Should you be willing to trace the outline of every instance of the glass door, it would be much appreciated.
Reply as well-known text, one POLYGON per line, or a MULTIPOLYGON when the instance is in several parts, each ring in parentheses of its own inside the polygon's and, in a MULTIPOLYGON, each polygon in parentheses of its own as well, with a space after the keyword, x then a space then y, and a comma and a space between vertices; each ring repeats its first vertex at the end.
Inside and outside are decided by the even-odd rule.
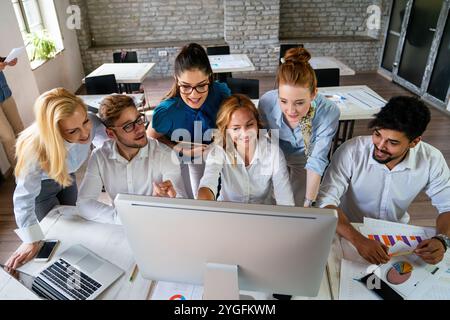
POLYGON ((381 67, 385 69, 390 72, 394 71, 393 70, 397 49, 400 38, 403 20, 405 13, 406 7, 408 0, 393 0, 391 10, 390 18, 384 47, 383 52, 383 56, 381 64, 381 67))
POLYGON ((414 0, 409 12, 405 12, 405 18, 408 19, 406 30, 402 32, 401 45, 397 51, 393 71, 393 77, 394 81, 399 83, 414 92, 421 95, 421 90, 425 72, 428 64, 431 49, 441 11, 444 1, 442 0, 414 0))

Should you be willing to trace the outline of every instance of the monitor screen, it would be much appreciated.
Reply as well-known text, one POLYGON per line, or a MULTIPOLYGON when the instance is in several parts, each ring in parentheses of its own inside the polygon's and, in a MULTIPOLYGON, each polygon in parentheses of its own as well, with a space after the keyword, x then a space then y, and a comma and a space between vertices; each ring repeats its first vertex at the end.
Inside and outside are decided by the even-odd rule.
POLYGON ((229 270, 237 270, 238 289, 245 290, 302 296, 316 296, 320 287, 332 241, 336 230, 337 216, 336 210, 282 206, 164 198, 118 194, 115 200, 116 209, 124 227, 131 248, 143 277, 154 280, 188 283, 196 285, 205 285, 205 294, 209 283, 203 283, 209 271, 218 269, 229 270))

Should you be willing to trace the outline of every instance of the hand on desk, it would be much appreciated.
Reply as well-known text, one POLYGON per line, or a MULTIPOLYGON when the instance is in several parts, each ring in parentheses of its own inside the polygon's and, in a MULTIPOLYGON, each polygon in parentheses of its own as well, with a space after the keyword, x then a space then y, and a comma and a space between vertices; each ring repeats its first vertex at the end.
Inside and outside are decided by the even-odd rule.
POLYGON ((377 241, 369 239, 363 236, 354 244, 360 255, 369 262, 373 264, 382 264, 386 263, 391 259, 388 255, 388 248, 383 244, 377 241))
POLYGON ((157 183, 153 182, 153 196, 175 198, 176 196, 176 192, 170 180, 166 180, 166 181, 159 183, 157 183))
POLYGON ((5 265, 5 266, 9 268, 16 269, 27 262, 34 258, 34 257, 37 253, 40 247, 40 242, 38 241, 39 242, 29 243, 22 243, 19 247, 7 261, 5 265))
POLYGON ((421 242, 414 251, 415 254, 421 258, 427 263, 432 264, 436 264, 440 262, 443 258, 445 253, 444 247, 440 241, 436 239, 428 239, 421 242))

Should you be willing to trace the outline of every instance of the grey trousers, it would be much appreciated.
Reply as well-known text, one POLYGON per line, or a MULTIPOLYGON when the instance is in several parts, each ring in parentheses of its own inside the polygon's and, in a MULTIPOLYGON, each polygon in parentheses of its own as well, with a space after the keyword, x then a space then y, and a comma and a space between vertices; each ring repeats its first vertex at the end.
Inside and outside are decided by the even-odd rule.
POLYGON ((57 205, 76 205, 76 202, 78 193, 76 181, 75 174, 71 174, 73 181, 72 185, 68 187, 64 188, 52 179, 42 180, 41 183, 41 192, 35 200, 35 212, 39 222, 57 205))

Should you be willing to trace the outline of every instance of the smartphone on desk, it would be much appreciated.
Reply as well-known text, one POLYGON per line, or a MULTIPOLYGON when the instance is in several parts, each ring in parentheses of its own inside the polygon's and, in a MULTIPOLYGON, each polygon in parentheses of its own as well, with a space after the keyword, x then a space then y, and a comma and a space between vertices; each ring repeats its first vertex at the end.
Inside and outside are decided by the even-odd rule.
POLYGON ((51 259, 59 243, 59 240, 53 239, 49 239, 51 240, 45 240, 36 256, 34 260, 38 262, 46 262, 51 259))

